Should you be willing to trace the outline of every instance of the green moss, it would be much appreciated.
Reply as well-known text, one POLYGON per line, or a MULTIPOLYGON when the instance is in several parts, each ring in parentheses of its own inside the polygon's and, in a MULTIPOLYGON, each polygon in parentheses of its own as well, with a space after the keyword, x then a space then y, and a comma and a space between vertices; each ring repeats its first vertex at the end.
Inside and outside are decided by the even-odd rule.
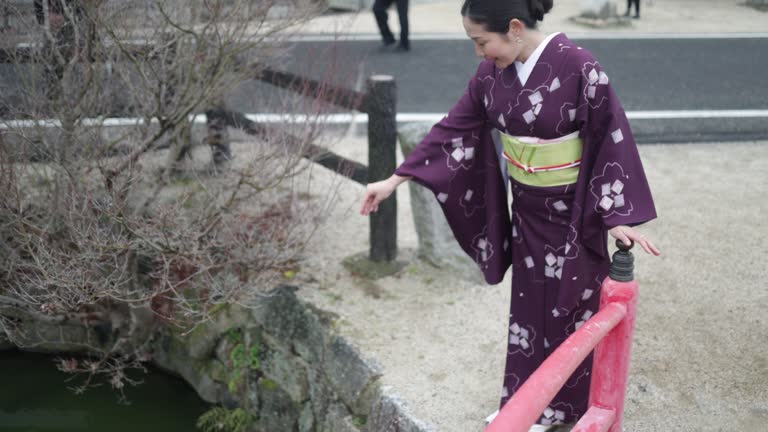
POLYGON ((260 359, 259 355, 260 353, 258 345, 254 343, 250 349, 249 360, 249 369, 256 370, 260 368, 260 359))
POLYGON ((254 420, 253 416, 243 409, 239 408, 231 410, 221 407, 214 407, 199 417, 196 424, 197 428, 205 432, 219 432, 223 431, 232 432, 246 432, 249 426, 254 420))
POLYGON ((401 271, 408 264, 403 261, 397 261, 373 262, 368 259, 368 252, 363 252, 346 258, 342 261, 342 265, 350 272, 354 275, 369 279, 378 279, 387 276, 393 275, 401 271))
POLYGON ((355 426, 359 427, 363 427, 365 426, 367 422, 367 418, 363 416, 355 416, 352 418, 352 422, 355 426))
POLYGON ((270 379, 264 378, 263 378, 259 380, 259 385, 260 385, 262 389, 269 391, 273 391, 278 389, 279 388, 278 384, 274 381, 270 379))
POLYGON ((241 328, 230 328, 226 333, 226 337, 228 342, 233 345, 240 344, 243 340, 243 336, 241 328))
POLYGON ((245 346, 243 343, 239 343, 234 346, 230 352, 229 358, 231 362, 232 367, 238 370, 243 368, 246 356, 245 351, 245 346))
POLYGON ((418 266, 414 265, 409 265, 405 270, 406 273, 411 275, 415 275, 421 272, 421 270, 418 266))
POLYGON ((234 395, 239 393, 240 388, 243 383, 243 374, 241 370, 234 370, 231 374, 227 385, 230 393, 234 395))

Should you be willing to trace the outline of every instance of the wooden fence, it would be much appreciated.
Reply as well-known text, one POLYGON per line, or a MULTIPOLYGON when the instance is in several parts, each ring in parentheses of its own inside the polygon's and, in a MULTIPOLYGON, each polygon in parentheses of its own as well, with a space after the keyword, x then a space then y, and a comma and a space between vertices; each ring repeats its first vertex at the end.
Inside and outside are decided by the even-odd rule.
MULTIPOLYGON (((369 161, 367 166, 347 159, 319 146, 310 145, 302 156, 325 167, 333 170, 363 185, 385 179, 393 173, 396 167, 396 84, 393 77, 381 75, 369 77, 365 93, 338 87, 287 72, 260 66, 254 68, 253 78, 280 88, 299 93, 350 110, 359 111, 368 114, 368 147, 369 161)), ((370 260, 377 262, 390 262, 395 260, 397 252, 397 206, 395 195, 380 204, 378 212, 370 215, 370 260)), ((257 135, 266 132, 266 127, 247 118, 245 114, 218 108, 210 108, 205 113, 212 119, 221 119, 228 126, 241 129, 247 133, 257 135)), ((0 49, 0 63, 29 63, 37 61, 39 46, 26 45, 0 49)), ((139 57, 151 56, 152 46, 145 42, 124 43, 121 48, 139 57)), ((118 59, 90 59, 87 61, 105 61, 118 59)), ((0 119, 8 122, 17 119, 0 119)))

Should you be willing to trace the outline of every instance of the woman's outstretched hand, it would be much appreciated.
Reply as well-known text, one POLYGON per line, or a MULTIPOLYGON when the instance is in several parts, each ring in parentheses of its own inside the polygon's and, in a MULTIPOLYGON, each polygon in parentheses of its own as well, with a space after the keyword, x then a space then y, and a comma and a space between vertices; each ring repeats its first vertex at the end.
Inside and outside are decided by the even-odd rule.
POLYGON ((621 241, 626 245, 630 245, 632 241, 640 245, 645 252, 659 257, 661 253, 646 236, 641 234, 636 230, 628 226, 620 225, 612 228, 608 231, 612 237, 621 241))
POLYGON ((360 215, 367 216, 372 212, 376 212, 380 203, 391 195, 399 184, 400 184, 410 179, 407 177, 401 177, 393 174, 391 177, 385 180, 368 184, 366 190, 366 194, 363 200, 360 212, 360 215))

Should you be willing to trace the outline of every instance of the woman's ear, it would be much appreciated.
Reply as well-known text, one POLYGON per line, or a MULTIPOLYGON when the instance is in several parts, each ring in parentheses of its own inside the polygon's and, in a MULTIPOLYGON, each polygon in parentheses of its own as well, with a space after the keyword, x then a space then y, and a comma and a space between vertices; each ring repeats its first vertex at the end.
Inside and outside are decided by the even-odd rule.
POLYGON ((516 18, 510 20, 509 25, 507 36, 513 40, 519 38, 525 26, 523 22, 516 18))

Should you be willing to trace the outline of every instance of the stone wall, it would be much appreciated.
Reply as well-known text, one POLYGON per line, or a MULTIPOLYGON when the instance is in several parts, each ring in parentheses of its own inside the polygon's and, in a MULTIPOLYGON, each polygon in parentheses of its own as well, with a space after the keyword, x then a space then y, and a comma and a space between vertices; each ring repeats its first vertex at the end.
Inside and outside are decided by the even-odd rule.
MULTIPOLYGON (((381 384, 382 371, 375 362, 364 358, 349 341, 334 330, 336 317, 301 300, 296 296, 294 287, 282 287, 266 295, 254 307, 227 306, 216 312, 212 321, 183 336, 167 327, 158 332, 152 343, 152 363, 169 372, 179 375, 192 385, 204 400, 231 408, 242 407, 259 419, 250 430, 254 432, 396 432, 427 432, 435 428, 411 417, 402 401, 391 390, 381 384)), ((34 351, 57 352, 77 351, 77 339, 89 338, 81 330, 54 344, 32 344, 34 351), (71 351, 63 341, 71 342, 71 351)), ((6 336, 0 332, 0 350, 12 348, 6 336)), ((42 335, 52 330, 41 324, 35 324, 42 335)), ((69 331, 58 327, 55 331, 69 331)))

